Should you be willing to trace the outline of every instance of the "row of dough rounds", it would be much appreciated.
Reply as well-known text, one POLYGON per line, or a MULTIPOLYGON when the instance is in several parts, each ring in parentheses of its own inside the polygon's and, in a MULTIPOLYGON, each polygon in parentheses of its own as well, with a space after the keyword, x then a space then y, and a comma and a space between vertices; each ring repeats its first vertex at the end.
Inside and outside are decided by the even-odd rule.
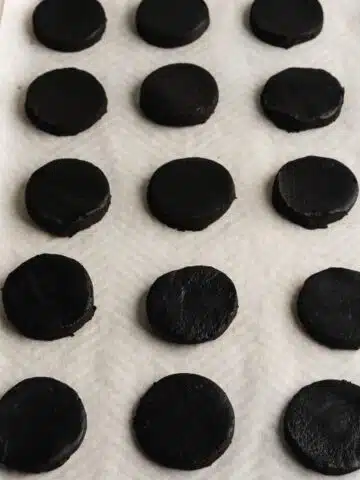
MULTIPOLYGON (((25 191, 25 203, 30 217, 44 231, 62 237, 70 237, 100 221, 108 211, 111 201, 110 186, 106 176, 99 168, 87 161, 75 159, 58 159, 45 164, 33 173, 27 183, 25 191)), ((231 173, 220 164, 212 160, 201 158, 184 158, 170 161, 158 168, 149 180, 147 191, 147 203, 152 215, 167 226, 182 231, 197 231, 205 229, 227 213, 236 199, 236 189, 231 173)), ((282 216, 292 222, 308 229, 326 228, 330 224, 340 220, 349 213, 358 198, 359 188, 357 180, 353 172, 339 161, 325 157, 309 156, 288 162, 278 171, 273 184, 272 202, 275 210, 282 216)))
MULTIPOLYGON (((100 41, 106 29, 106 14, 101 4, 96 0, 79 0, 75 2, 68 0, 43 0, 36 8, 33 15, 34 32, 39 41, 50 49, 65 52, 77 52, 93 46, 100 41)), ((197 40, 205 33, 210 25, 210 12, 204 0, 174 0, 170 2, 166 0, 142 0, 136 12, 135 21, 138 34, 148 43, 163 48, 181 47, 197 40)), ((253 32, 262 41, 278 47, 289 48, 313 39, 322 31, 324 19, 323 10, 318 0, 294 0, 290 3, 286 0, 254 0, 250 12, 250 25, 253 32)))
MULTIPOLYGON (((3 289, 3 299, 4 309, 9 321, 21 334, 29 338, 39 340, 55 340, 73 335, 94 317, 95 312, 93 284, 87 270, 76 260, 61 255, 41 254, 27 260, 10 273, 5 281, 3 289)), ((161 275, 152 285, 147 295, 147 316, 154 333, 167 341, 184 344, 195 344, 215 340, 229 328, 238 312, 238 298, 236 288, 232 280, 224 273, 212 267, 199 265, 187 267, 161 275)), ((352 350, 360 348, 360 331, 358 325, 358 320, 360 313, 360 272, 342 268, 330 268, 310 276, 304 283, 298 297, 298 316, 305 330, 317 341, 331 348, 352 350)))
MULTIPOLYGON (((225 452, 234 437, 235 415, 230 401, 225 393, 217 384, 206 378, 198 375, 182 373, 165 377, 151 386, 138 403, 132 424, 140 446, 150 458, 163 466, 185 470, 193 470, 209 466, 225 452)), ((83 442, 87 428, 87 416, 85 408, 80 398, 73 388, 55 379, 42 377, 35 377, 24 380, 9 390, 0 400, 1 462, 6 468, 28 473, 43 473, 62 466, 77 450, 83 442)), ((359 443, 360 417, 360 387, 345 381, 325 380, 304 387, 289 402, 282 421, 286 440, 294 455, 307 467, 324 474, 335 475, 345 474, 359 469, 360 463, 359 443)))
MULTIPOLYGON (((46 72, 34 80, 28 88, 25 105, 26 114, 35 127, 45 132, 59 136, 77 135, 91 127, 107 113, 108 102, 105 90, 99 81, 90 73, 74 68, 64 68, 46 72)), ((278 127, 289 132, 302 131, 326 126, 334 122, 340 115, 344 100, 344 89, 336 78, 325 70, 309 68, 289 68, 269 78, 261 92, 261 103, 264 114, 278 127)), ((219 89, 215 79, 205 68, 185 62, 163 66, 147 76, 141 85, 139 106, 143 114, 150 120, 160 125, 178 127, 193 126, 207 122, 215 111, 219 100, 219 89)))
MULTIPOLYGON (((152 460, 167 467, 190 470, 209 466, 225 452, 234 437, 235 415, 226 393, 212 381, 198 375, 181 373, 163 378, 152 386, 139 401, 132 423, 140 447, 152 460)), ((72 388, 54 379, 34 378, 25 380, 8 391, 0 401, 1 462, 8 468, 26 472, 45 472, 61 466, 81 445, 86 433, 87 417, 83 402, 72 388)), ((30 259, 9 274, 3 287, 3 302, 6 315, 15 328, 26 337, 39 340, 54 340, 72 335, 92 319, 96 311, 92 281, 86 269, 77 261, 61 255, 42 254, 30 259)), ((297 458, 306 466, 323 473, 340 474, 359 469, 360 388, 349 383, 328 380, 305 387, 289 403, 284 419, 285 438, 297 458)), ((227 275, 209 266, 192 266, 161 275, 152 285, 147 295, 147 316, 154 333, 169 342, 191 344, 215 340, 229 328, 238 311, 238 299, 235 285, 227 275)), ((110 185, 103 171, 88 162, 75 159, 57 159, 40 168, 29 179, 25 197, 28 214, 38 226, 52 235, 70 237, 100 221, 109 209, 111 201, 110 185)), ((227 213, 235 198, 235 186, 230 172, 215 161, 199 158, 173 160, 159 168, 149 181, 148 204, 153 215, 166 225, 177 230, 203 230, 227 213)), ((295 160, 284 165, 277 174, 273 189, 273 205, 280 214, 294 223, 310 229, 323 228, 345 216, 355 204, 358 194, 358 185, 355 175, 341 163, 332 159, 313 156, 295 160)), ((38 128, 55 136, 75 135, 91 127, 107 112, 107 95, 101 83, 88 72, 71 68, 51 71, 37 78, 28 89, 25 107, 28 118, 38 128)), ((290 68, 271 77, 265 85, 260 98, 264 113, 276 126, 289 132, 327 126, 340 115, 344 99, 344 88, 330 73, 316 69, 290 68)), ((360 330, 357 324, 360 313, 360 273, 344 269, 330 269, 313 275, 305 282, 298 299, 298 313, 305 330, 316 340, 332 348, 355 349, 360 348, 360 330)), ((179 127, 205 123, 215 111, 220 96, 215 78, 203 68, 190 64, 172 64, 158 69, 144 80, 140 94, 140 108, 147 118, 159 124, 179 127)), ((97 0, 43 0, 34 11, 33 24, 36 37, 47 47, 64 52, 85 50, 98 42, 106 30, 106 12, 97 0)), ((142 0, 136 14, 137 31, 146 42, 164 48, 180 47, 197 40, 210 26, 210 11, 203 0, 142 0)), ((255 0, 250 11, 250 25, 257 38, 275 46, 288 48, 316 37, 323 28, 323 10, 317 0, 255 0)))

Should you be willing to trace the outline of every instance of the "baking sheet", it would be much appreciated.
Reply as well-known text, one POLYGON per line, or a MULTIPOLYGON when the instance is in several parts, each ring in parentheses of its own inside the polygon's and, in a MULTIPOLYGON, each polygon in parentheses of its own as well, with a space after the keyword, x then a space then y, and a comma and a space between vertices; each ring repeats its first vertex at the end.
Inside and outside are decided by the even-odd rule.
MULTIPOLYGON (((134 34, 132 22, 137 0, 102 0, 109 19, 104 40, 86 52, 71 54, 55 53, 41 46, 33 37, 29 24, 35 0, 7 0, 0 32, 1 81, 0 85, 1 119, 0 182, 1 282, 16 265, 36 254, 45 252, 69 255, 84 263, 95 284, 97 314, 75 337, 47 344, 22 338, 3 320, 0 324, 0 393, 28 375, 51 375, 74 386, 82 397, 88 412, 89 428, 84 444, 63 468, 43 476, 51 480, 148 480, 153 479, 280 480, 317 479, 321 476, 305 470, 286 454, 278 435, 279 417, 289 398, 303 385, 324 378, 344 378, 360 384, 360 358, 358 353, 330 351, 305 337, 291 313, 295 296, 306 276, 332 265, 360 269, 360 201, 344 220, 322 231, 307 231, 280 218, 269 205, 269 190, 275 172, 287 161, 309 154, 331 156, 347 164, 360 177, 360 142, 357 130, 360 120, 359 70, 360 6, 355 0, 323 0, 325 27, 318 39, 287 51, 269 46, 252 37, 247 26, 248 0, 208 0, 212 21, 210 30, 193 45, 173 50, 161 50, 146 44, 134 34), (183 371, 202 374, 218 382, 228 394, 236 412, 236 429, 232 446, 212 468, 190 473, 162 469, 143 458, 134 445, 128 423, 139 396, 156 380, 165 375, 183 371), (239 315, 225 335, 215 342, 195 347, 171 346, 156 339, 146 330, 143 311, 145 292, 156 277, 167 271, 191 264, 207 264, 224 270, 236 282, 240 304, 239 315), (113 202, 109 213, 99 225, 70 239, 55 239, 35 228, 26 217, 23 204, 23 186, 31 173, 46 162, 59 157, 76 157, 94 162, 106 172, 112 185, 113 202), (205 156, 221 162, 234 174, 238 199, 225 217, 202 233, 180 233, 165 227, 149 216, 144 203, 145 186, 153 170, 170 159, 187 156, 205 156), (27 85, 38 75, 50 69, 70 66, 81 67, 96 75, 106 88, 109 99, 109 113, 94 128, 73 138, 57 138, 35 130, 23 116, 23 103, 27 85), (323 67, 338 77, 346 89, 345 104, 340 119, 331 127, 299 134, 286 134, 264 119, 258 108, 258 93, 269 76, 289 66, 323 67), (135 105, 140 81, 155 68, 171 62, 193 62, 205 67, 216 76, 220 90, 220 103, 213 117, 203 126, 178 130, 154 125, 140 116, 135 105)), ((17 474, 0 473, 1 478, 22 478, 17 474)))

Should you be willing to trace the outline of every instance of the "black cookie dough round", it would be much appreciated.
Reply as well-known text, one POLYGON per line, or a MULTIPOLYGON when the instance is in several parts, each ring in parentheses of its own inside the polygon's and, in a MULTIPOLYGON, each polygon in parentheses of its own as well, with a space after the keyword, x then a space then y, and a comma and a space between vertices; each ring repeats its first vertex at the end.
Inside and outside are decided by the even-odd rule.
POLYGON ((200 38, 210 25, 210 17, 208 8, 204 0, 142 0, 138 8, 136 15, 136 25, 139 35, 147 42, 156 46, 164 48, 180 47, 191 43, 200 38))
POLYGON ((146 304, 148 320, 155 333, 169 342, 188 344, 196 344, 214 340, 223 334, 231 324, 238 312, 238 301, 237 292, 234 284, 230 278, 222 272, 212 267, 206 266, 191 266, 165 274, 158 278, 149 290, 146 304))
POLYGON ((77 261, 61 255, 49 254, 41 254, 30 259, 22 264, 9 274, 5 282, 2 293, 5 312, 8 319, 18 331, 27 337, 39 340, 53 340, 73 335, 77 331, 91 319, 95 313, 93 287, 92 282, 85 268, 77 261))
POLYGON ((255 0, 252 5, 250 15, 250 23, 253 33, 261 40, 272 45, 284 48, 288 48, 310 40, 319 35, 323 28, 324 16, 322 7, 318 0, 255 0))
POLYGON ((160 125, 180 127, 187 126, 192 126, 205 123, 214 112, 219 100, 219 92, 216 80, 208 71, 203 68, 193 64, 182 63, 168 65, 160 68, 151 73, 142 83, 140 94, 140 107, 142 111, 147 118, 160 125))
POLYGON ((308 68, 288 68, 273 76, 268 80, 261 94, 261 106, 266 116, 279 128, 291 132, 297 132, 326 126, 332 123, 339 117, 344 100, 344 89, 336 78, 325 70, 308 68))
POLYGON ((153 385, 140 400, 133 421, 134 430, 140 447, 149 458, 160 465, 181 470, 194 470, 210 466, 225 452, 230 445, 233 437, 235 421, 233 408, 225 392, 214 382, 202 376, 192 374, 182 373, 165 377, 153 385))
POLYGON ((70 237, 100 221, 108 211, 111 201, 110 188, 107 178, 99 168, 88 162, 76 159, 58 159, 48 163, 34 172, 27 183, 25 197, 27 211, 34 222, 44 230, 52 234, 63 237, 70 237))
POLYGON ((87 72, 74 68, 65 68, 50 71, 36 78, 28 88, 25 105, 25 110, 29 119, 38 129, 57 136, 66 136, 75 135, 93 126, 107 111, 107 98, 104 88, 94 76, 87 72))
POLYGON ((64 52, 75 52, 83 50, 90 47, 99 42, 105 32, 107 20, 105 12, 101 4, 96 0, 42 0, 35 9, 33 15, 33 29, 36 37, 42 44, 51 49, 64 52))
POLYGON ((284 417, 284 429, 285 439, 296 458, 306 467, 320 473, 328 475, 342 475, 360 469, 360 387, 349 382, 337 380, 324 380, 307 386, 300 390, 289 403, 286 409, 284 417))
POLYGON ((355 350, 360 348, 360 272, 343 268, 330 268, 313 275, 306 280, 300 292, 297 303, 298 315, 305 330, 317 341, 331 348, 355 350))
POLYGON ((329 158, 313 156, 309 156, 286 163, 279 171, 274 182, 272 199, 273 205, 280 215, 291 221, 308 229, 326 228, 330 224, 339 220, 346 216, 354 205, 357 199, 359 189, 357 179, 350 169, 340 162, 329 158))
POLYGON ((84 406, 77 393, 69 386, 52 378, 40 377, 25 379, 8 391, 0 400, 0 450, 1 464, 9 469, 27 473, 41 473, 53 470, 63 465, 78 449, 82 443, 87 429, 87 418, 84 406))
POLYGON ((165 164, 155 171, 149 183, 147 195, 149 208, 153 215, 166 225, 182 231, 201 231, 222 217, 229 209, 236 197, 234 181, 228 170, 217 162, 202 158, 185 158, 171 161, 165 164))

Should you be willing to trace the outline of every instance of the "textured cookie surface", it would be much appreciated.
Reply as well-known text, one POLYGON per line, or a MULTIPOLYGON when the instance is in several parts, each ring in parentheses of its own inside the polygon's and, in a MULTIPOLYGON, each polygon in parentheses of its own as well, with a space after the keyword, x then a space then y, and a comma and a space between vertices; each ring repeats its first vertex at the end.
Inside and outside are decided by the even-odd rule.
POLYGON ((204 0, 143 0, 139 5, 136 16, 136 24, 139 35, 148 43, 164 48, 179 47, 193 42, 199 38, 207 29, 210 23, 209 10, 204 0))
POLYGON ((90 278, 84 267, 77 261, 61 255, 43 254, 32 258, 22 264, 9 274, 3 288, 3 304, 8 319, 20 333, 30 338, 41 340, 53 340, 72 335, 93 317, 95 310, 94 303, 93 286, 90 278))
POLYGON ((323 27, 324 16, 322 7, 318 0, 255 0, 252 5, 250 16, 250 23, 253 33, 261 40, 272 45, 284 48, 289 48, 293 46, 310 40, 316 37, 321 31, 323 27))
POLYGON ((65 68, 47 72, 34 80, 28 88, 25 106, 26 113, 29 119, 37 128, 53 135, 64 136, 75 135, 93 126, 107 111, 107 97, 104 89, 98 80, 88 72, 74 68, 65 68))
POLYGON ((325 70, 308 68, 288 68, 273 76, 267 81, 261 95, 261 104, 265 114, 277 127, 290 132, 294 132, 327 126, 335 121, 340 114, 344 100, 344 89, 336 78, 325 70))
POLYGON ((286 409, 284 419, 284 428, 285 438, 290 448, 296 457, 305 467, 327 475, 342 475, 360 469, 360 387, 349 382, 336 380, 324 380, 307 386, 300 390, 289 403, 286 409))
POLYGON ((61 382, 51 378, 37 377, 24 380, 8 391, 0 400, 0 448, 1 464, 9 469, 27 473, 41 473, 56 469, 61 466, 78 450, 85 436, 87 427, 87 418, 85 409, 81 400, 78 395, 72 388, 61 382))
POLYGON ((171 161, 163 165, 153 174, 148 187, 148 201, 149 207, 154 216, 167 225, 182 231, 186 230, 195 231, 202 230, 223 216, 231 206, 235 198, 235 186, 231 175, 227 169, 218 163, 211 160, 200 158, 185 158, 171 161))
POLYGON ((222 272, 212 267, 204 266, 192 266, 168 273, 157 279, 150 289, 147 298, 147 312, 149 323, 156 333, 168 341, 177 343, 194 344, 214 340, 224 333, 235 318, 238 308, 238 300, 235 286, 231 279, 222 272))
POLYGON ((171 64, 160 68, 151 73, 144 81, 141 87, 140 96, 140 108, 146 117, 156 123, 167 126, 174 126, 178 127, 195 125, 205 123, 213 113, 218 103, 219 95, 218 87, 215 79, 208 71, 203 68, 193 64, 183 63, 171 64))
POLYGON ((360 349, 360 272, 342 268, 330 268, 313 275, 307 279, 302 288, 298 298, 298 316, 306 331, 317 341, 332 348, 347 349, 360 349))
POLYGON ((109 183, 103 172, 96 166, 88 162, 76 159, 59 159, 50 162, 34 172, 27 183, 25 199, 28 212, 33 221, 46 231, 52 234, 64 237, 70 237, 80 231, 90 227, 101 220, 109 209, 111 199, 109 183))
POLYGON ((330 224, 339 220, 349 213, 357 199, 359 189, 357 179, 350 169, 337 160, 322 157, 310 156, 290 161, 280 169, 275 179, 272 199, 274 207, 282 216, 295 223, 309 229, 325 228, 330 224))
POLYGON ((217 460, 227 449, 232 441, 235 423, 233 408, 226 394, 220 387, 210 380, 202 376, 184 373, 169 376, 162 379, 153 385, 140 400, 133 421, 135 434, 141 448, 150 459, 164 466, 184 470, 193 470, 207 467, 217 460))
POLYGON ((33 18, 33 26, 34 32, 39 41, 50 49, 66 52, 74 52, 83 50, 97 43, 102 37, 105 31, 107 22, 105 12, 101 4, 96 0, 42 0, 38 5, 34 11, 33 18))

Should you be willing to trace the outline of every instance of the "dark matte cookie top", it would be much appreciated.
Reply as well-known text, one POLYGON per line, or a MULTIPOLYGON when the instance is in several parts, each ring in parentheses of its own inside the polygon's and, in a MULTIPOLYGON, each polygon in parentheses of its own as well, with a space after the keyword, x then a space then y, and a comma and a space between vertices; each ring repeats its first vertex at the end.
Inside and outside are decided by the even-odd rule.
POLYGON ((153 385, 141 399, 137 408, 133 422, 136 436, 140 447, 149 458, 166 467, 184 470, 194 470, 209 466, 219 458, 227 449, 231 443, 234 431, 235 421, 233 408, 226 394, 217 384, 202 376, 182 373, 165 377, 153 385))
POLYGON ((138 8, 136 16, 136 24, 139 35, 148 43, 164 48, 179 47, 193 42, 203 35, 209 26, 210 22, 209 10, 204 0, 142 0, 138 8))
POLYGON ((360 349, 360 272, 343 268, 330 268, 313 275, 306 280, 299 295, 297 305, 299 318, 306 331, 317 341, 332 348, 347 349, 360 349))
POLYGON ((189 344, 196 344, 214 340, 223 334, 228 328, 236 316, 238 309, 238 303, 237 292, 234 284, 230 278, 222 272, 212 267, 204 266, 191 266, 165 274, 157 279, 150 289, 147 298, 147 313, 149 322, 155 333, 170 342, 189 344))
POLYGON ((205 123, 213 113, 218 103, 219 95, 218 87, 215 79, 206 69, 193 64, 180 63, 176 64, 171 64, 160 68, 151 73, 144 81, 141 87, 140 96, 140 107, 146 117, 158 124, 169 126, 190 126, 205 123))
POLYGON ((25 106, 26 113, 31 122, 39 129, 51 134, 60 136, 75 135, 91 127, 107 112, 107 97, 104 89, 98 80, 88 72, 74 68, 65 68, 47 72, 34 80, 28 88, 25 106))
POLYGON ((105 31, 107 19, 102 5, 96 0, 43 0, 37 5, 33 15, 33 26, 34 32, 39 41, 49 48, 64 52, 74 52, 83 50, 97 43, 102 37, 105 31))
POLYGON ((308 68, 288 68, 273 76, 267 81, 261 95, 261 104, 265 114, 276 126, 290 132, 300 131, 327 126, 336 120, 340 114, 344 99, 344 89, 336 78, 325 70, 308 68))
POLYGON ((265 42, 279 47, 288 48, 315 38, 321 31, 323 27, 324 16, 322 7, 318 0, 255 0, 252 5, 250 16, 250 23, 253 33, 260 39, 265 42))
POLYGON ((345 381, 333 380, 324 380, 307 386, 300 390, 289 403, 285 412, 284 421, 285 438, 290 448, 299 461, 306 467, 326 475, 342 475, 360 469, 360 387, 345 381))
POLYGON ((92 281, 84 267, 77 261, 61 255, 43 254, 32 258, 22 264, 9 274, 3 288, 3 304, 8 319, 18 331, 27 337, 40 340, 53 340, 72 335, 93 317, 95 311, 92 281))
POLYGON ((337 160, 322 157, 308 156, 287 163, 281 168, 276 177, 273 189, 273 205, 278 212, 287 219, 308 229, 326 228, 330 224, 339 220, 349 213, 357 199, 359 189, 357 179, 350 169, 337 160))
POLYGON ((78 449, 82 443, 86 433, 87 425, 87 416, 82 402, 77 393, 69 386, 52 378, 36 377, 24 380, 9 390, 0 400, 0 452, 1 462, 7 469, 28 473, 41 473, 56 469, 64 464, 78 449))
POLYGON ((235 186, 231 175, 227 169, 215 161, 202 158, 185 158, 171 161, 162 166, 153 174, 148 187, 148 204, 153 215, 166 225, 179 230, 185 230, 196 231, 204 229, 224 215, 228 210, 235 199, 235 186))
POLYGON ((76 159, 59 159, 50 162, 34 172, 27 183, 25 198, 28 212, 32 219, 44 230, 55 235, 66 237, 72 236, 78 232, 87 228, 100 221, 106 213, 110 205, 111 198, 108 180, 102 171, 94 165, 88 162, 76 159))

